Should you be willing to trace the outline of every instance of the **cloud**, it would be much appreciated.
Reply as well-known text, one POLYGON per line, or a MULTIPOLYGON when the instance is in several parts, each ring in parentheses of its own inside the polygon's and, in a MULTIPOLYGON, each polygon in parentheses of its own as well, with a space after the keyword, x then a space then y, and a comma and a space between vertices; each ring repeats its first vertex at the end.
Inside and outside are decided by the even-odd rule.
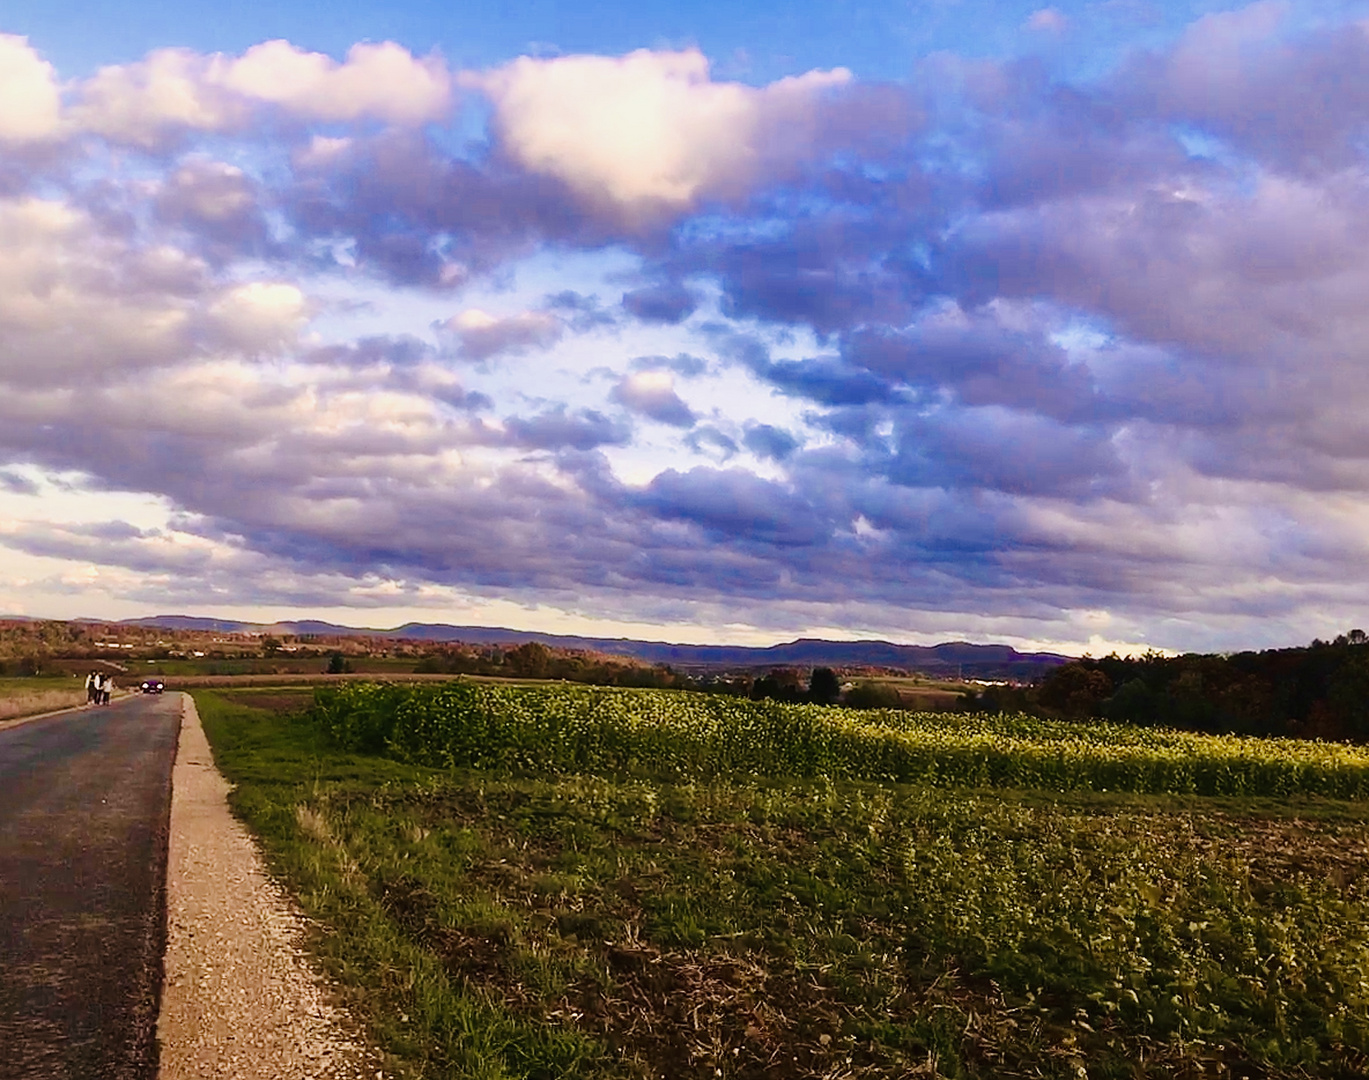
POLYGON ((832 406, 859 405, 896 398, 896 392, 887 381, 869 372, 857 370, 838 358, 819 357, 800 360, 763 361, 751 367, 757 376, 773 384, 784 393, 832 406))
POLYGON ((785 460, 799 448, 800 443, 792 434, 774 425, 753 422, 748 424, 743 439, 743 446, 759 457, 780 461, 785 460))
POLYGON ((68 115, 76 128, 116 141, 149 148, 184 129, 211 131, 242 127, 249 116, 249 104, 221 87, 215 75, 222 71, 223 64, 187 49, 174 48, 157 50, 135 64, 106 66, 82 84, 68 115))
POLYGON ((0 143, 18 144, 48 139, 57 134, 60 123, 61 102, 59 89, 54 68, 29 45, 27 38, 0 33, 0 143))
POLYGON ((627 376, 620 380, 611 393, 611 398, 631 410, 663 424, 685 428, 693 426, 697 417, 674 390, 673 377, 665 370, 646 370, 627 376))
POLYGON ((1051 7, 1045 7, 1032 12, 1025 21, 1023 25, 1025 29, 1036 32, 1051 34, 1060 34, 1069 27, 1069 18, 1057 8, 1051 7))
POLYGON ((984 488, 1015 494, 1064 496, 1080 498, 1106 494, 1115 497, 1126 495, 1126 467, 1111 442, 1109 430, 1074 427, 1055 423, 1038 415, 991 408, 957 410, 942 414, 901 416, 894 427, 895 452, 883 467, 894 482, 911 487, 984 488))
POLYGON ((698 305, 698 300, 694 293, 680 285, 666 284, 633 290, 624 294, 622 298, 623 307, 637 318, 647 322, 678 323, 692 313, 698 305))
POLYGON ((272 350, 291 343, 308 319, 308 304, 301 290, 292 283, 256 281, 231 288, 210 306, 208 314, 223 342, 233 348, 251 352, 272 350))
POLYGON ((696 453, 710 457, 717 461, 726 462, 738 453, 739 447, 733 438, 715 426, 711 425, 697 425, 685 435, 684 442, 696 453))
POLYGON ((1191 24, 1170 51, 1139 56, 1118 80, 1119 97, 1133 109, 1149 108, 1173 122, 1189 124, 1277 168, 1321 173, 1352 167, 1363 158, 1361 141, 1369 113, 1369 80, 1364 76, 1369 59, 1369 29, 1363 22, 1325 25, 1299 32, 1293 25, 1294 6, 1277 0, 1262 0, 1238 9, 1209 13, 1191 24))
POLYGON ((14 494, 27 495, 37 495, 41 489, 37 483, 19 473, 8 470, 0 470, 0 489, 14 494))
POLYGON ((88 381, 102 381, 118 372, 170 363, 193 349, 196 322, 216 293, 203 262, 170 246, 141 247, 78 207, 56 198, 18 197, 0 201, 0 384, 73 388, 88 381))
POLYGON ((281 193, 282 210, 301 235, 323 243, 345 245, 356 268, 395 284, 455 289, 551 242, 569 248, 593 248, 613 238, 576 206, 563 186, 549 179, 449 156, 420 133, 403 129, 392 129, 353 138, 322 156, 298 161, 296 182, 281 193))
POLYGON ((830 528, 820 510, 783 485, 764 480, 740 469, 719 470, 709 467, 699 467, 684 473, 671 469, 657 475, 640 498, 658 516, 686 521, 698 526, 709 538, 736 542, 746 548, 758 546, 803 546, 821 543, 830 528))
POLYGON ((257 110, 267 106, 300 121, 336 122, 375 121, 406 127, 443 118, 451 108, 451 78, 440 57, 417 58, 393 42, 354 44, 342 64, 324 54, 303 51, 279 39, 256 45, 239 57, 198 53, 182 48, 157 49, 136 63, 106 66, 79 85, 68 116, 75 129, 149 149, 189 131, 219 132, 244 130, 257 110))
POLYGON ((557 450, 568 449, 586 451, 607 445, 626 445, 631 439, 631 426, 596 411, 584 409, 570 412, 563 405, 530 418, 510 417, 503 424, 514 444, 538 449, 557 450))
POLYGON ((393 46, 358 46, 342 61, 271 42, 234 57, 171 49, 64 84, 24 39, 1 38, 0 159, 0 460, 23 465, 0 476, 16 507, 74 487, 138 502, 135 524, 0 522, 0 545, 97 568, 105 588, 142 599, 248 596, 267 603, 424 604, 475 595, 631 620, 745 622, 780 633, 833 626, 946 636, 1023 634, 1051 640, 1148 640, 1180 647, 1233 647, 1333 635, 1369 598, 1358 580, 1369 500, 1363 367, 1369 263, 1364 29, 1350 22, 1304 26, 1290 9, 1261 5, 1201 18, 1165 47, 1129 50, 1112 71, 1048 49, 1024 60, 929 58, 896 87, 815 75, 758 88, 714 79, 698 52, 524 60, 463 80, 490 93, 489 138, 460 145, 427 125, 451 114, 447 68, 393 46))
POLYGON ((548 296, 544 299, 544 309, 559 313, 571 329, 577 332, 584 332, 595 328, 613 326, 617 324, 617 320, 613 314, 603 308, 597 296, 584 296, 572 290, 565 290, 548 296))
POLYGON ((451 79, 444 62, 434 54, 420 59, 393 42, 354 44, 341 64, 325 54, 306 52, 281 39, 252 47, 226 67, 220 76, 223 85, 248 99, 274 104, 301 118, 325 121, 349 121, 366 118, 407 126, 443 119, 451 109, 451 79))
POLYGON ((526 311, 512 316, 496 317, 478 309, 468 309, 448 319, 442 326, 455 339, 459 353, 464 359, 484 360, 500 354, 525 352, 530 349, 544 349, 555 343, 563 334, 564 326, 558 318, 546 312, 526 311))
POLYGON ((656 356, 641 356, 633 360, 629 366, 633 371, 669 371, 683 378, 696 378, 705 374, 711 369, 708 362, 702 358, 688 354, 682 353, 674 357, 656 356))
MULTIPOLYGON (((1092 374, 1084 364, 1072 362, 1064 349, 1049 339, 1052 327, 1029 312, 1015 311, 1001 305, 967 312, 954 305, 934 311, 914 325, 900 331, 864 328, 852 332, 842 346, 843 359, 855 370, 863 369, 887 381, 923 391, 954 394, 964 404, 975 406, 998 405, 1029 410, 1059 419, 1087 418, 1106 415, 1107 408, 1099 399, 1092 374)), ((854 373, 845 378, 855 385, 854 373)), ((857 396, 850 403, 865 399, 857 396)))
POLYGON ((181 229, 185 242, 196 245, 200 252, 220 263, 243 254, 264 254, 269 242, 269 231, 263 205, 265 197, 260 185, 236 165, 193 156, 167 177, 154 203, 157 218, 165 224, 181 229))
POLYGON ((525 168, 561 179, 589 203, 613 207, 633 218, 689 207, 703 196, 739 194, 767 170, 807 158, 816 148, 815 114, 820 95, 851 80, 847 70, 812 71, 755 89, 739 83, 712 81, 704 54, 694 49, 675 52, 639 50, 619 58, 582 55, 543 59, 522 57, 480 78, 479 83, 495 105, 494 121, 504 151, 525 168))

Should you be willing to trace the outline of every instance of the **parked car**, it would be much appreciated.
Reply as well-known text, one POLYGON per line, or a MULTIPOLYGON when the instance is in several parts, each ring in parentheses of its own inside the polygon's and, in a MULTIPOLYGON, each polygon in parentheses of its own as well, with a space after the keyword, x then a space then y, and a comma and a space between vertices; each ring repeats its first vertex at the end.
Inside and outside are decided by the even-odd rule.
POLYGON ((149 677, 142 680, 140 687, 141 692, 145 694, 161 694, 164 690, 164 681, 158 677, 149 677))

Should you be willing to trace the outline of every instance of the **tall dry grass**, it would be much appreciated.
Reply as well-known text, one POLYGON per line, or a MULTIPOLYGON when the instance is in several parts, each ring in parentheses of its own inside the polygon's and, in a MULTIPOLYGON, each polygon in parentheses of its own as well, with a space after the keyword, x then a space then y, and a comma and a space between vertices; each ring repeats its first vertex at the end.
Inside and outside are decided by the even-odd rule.
POLYGON ((85 693, 82 688, 14 692, 0 696, 0 721, 4 721, 80 705, 85 702, 85 693))

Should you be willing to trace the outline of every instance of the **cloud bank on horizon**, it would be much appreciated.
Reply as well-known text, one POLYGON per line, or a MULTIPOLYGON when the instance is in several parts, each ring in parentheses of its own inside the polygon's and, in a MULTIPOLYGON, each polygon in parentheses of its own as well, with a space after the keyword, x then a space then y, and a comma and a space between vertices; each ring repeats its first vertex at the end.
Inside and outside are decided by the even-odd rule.
POLYGON ((1369 607, 1369 357, 1369 21, 1296 19, 1290 5, 1267 1, 1199 16, 1161 43, 1120 47, 1097 65, 1065 62, 1074 16, 1041 7, 1020 26, 1048 44, 997 59, 934 52, 893 82, 841 63, 751 83, 724 76, 698 48, 641 48, 618 55, 523 55, 474 71, 390 41, 357 43, 338 58, 272 39, 235 54, 166 47, 74 77, 56 70, 39 40, 0 34, 0 608, 60 616, 164 612, 355 613, 354 621, 412 618, 751 642, 804 633, 1213 649, 1290 643, 1364 624, 1369 607))

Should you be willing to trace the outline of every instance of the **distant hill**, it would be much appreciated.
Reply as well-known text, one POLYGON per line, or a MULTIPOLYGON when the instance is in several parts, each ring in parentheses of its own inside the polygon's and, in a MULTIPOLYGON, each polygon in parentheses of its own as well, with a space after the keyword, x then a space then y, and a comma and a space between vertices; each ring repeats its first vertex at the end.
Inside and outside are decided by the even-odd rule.
POLYGON ((775 666, 826 666, 888 668, 925 674, 974 678, 1031 678, 1074 658, 1049 652, 1023 653, 1007 645, 950 642, 931 646, 904 645, 883 641, 838 641, 803 639, 767 647, 677 644, 621 638, 599 638, 515 630, 510 628, 411 623, 392 629, 355 628, 314 620, 262 624, 219 619, 171 615, 122 620, 127 625, 201 632, 306 635, 325 637, 360 636, 401 640, 482 645, 515 645, 533 641, 553 647, 631 657, 648 663, 700 669, 759 668, 775 666))
MULTIPOLYGON (((113 625, 123 625, 211 633, 262 633, 267 629, 264 625, 230 620, 184 616, 157 616, 120 620, 113 625)), ((105 620, 77 620, 82 621, 102 622, 105 620)))

